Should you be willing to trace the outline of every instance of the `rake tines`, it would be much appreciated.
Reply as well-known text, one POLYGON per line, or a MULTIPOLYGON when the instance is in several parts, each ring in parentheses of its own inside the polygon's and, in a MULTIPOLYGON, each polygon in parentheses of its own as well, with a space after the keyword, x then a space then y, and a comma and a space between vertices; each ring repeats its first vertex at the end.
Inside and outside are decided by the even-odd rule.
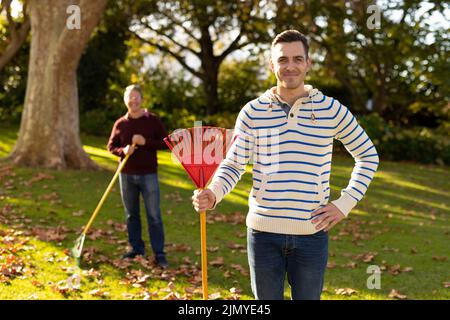
MULTIPOLYGON (((179 129, 164 139, 165 142, 171 150, 173 154, 182 165, 196 186, 201 189, 205 188, 221 162, 224 158, 229 147, 236 138, 232 133, 232 130, 214 127, 194 127, 186 129, 179 129)), ((207 274, 206 235, 206 211, 200 212, 201 242, 202 278, 203 299, 208 300, 207 274)))
POLYGON ((231 143, 237 137, 233 137, 232 130, 228 130, 223 128, 211 127, 192 127, 194 128, 182 129, 177 130, 163 140, 169 147, 173 154, 183 166, 193 181, 197 188, 204 188, 212 177, 220 163, 224 158, 231 143))

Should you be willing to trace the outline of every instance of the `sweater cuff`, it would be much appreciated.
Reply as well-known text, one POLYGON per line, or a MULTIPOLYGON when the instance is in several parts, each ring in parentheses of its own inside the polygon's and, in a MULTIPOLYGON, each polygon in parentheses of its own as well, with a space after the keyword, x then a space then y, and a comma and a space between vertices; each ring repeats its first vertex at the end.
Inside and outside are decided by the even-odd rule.
POLYGON ((351 210, 357 205, 357 201, 347 194, 346 193, 342 193, 340 198, 331 202, 347 217, 351 210))
POLYGON ((222 190, 220 186, 218 185, 212 184, 207 188, 209 189, 213 192, 216 198, 215 204, 214 205, 211 209, 211 210, 215 209, 218 203, 223 199, 224 195, 222 190))

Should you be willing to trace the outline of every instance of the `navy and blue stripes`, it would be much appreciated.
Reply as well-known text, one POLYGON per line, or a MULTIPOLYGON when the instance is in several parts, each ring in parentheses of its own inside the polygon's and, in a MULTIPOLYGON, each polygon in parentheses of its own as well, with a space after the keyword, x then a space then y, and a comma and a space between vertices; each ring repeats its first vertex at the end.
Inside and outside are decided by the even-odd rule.
POLYGON ((223 160, 210 185, 210 189, 216 194, 216 204, 232 190, 245 172, 246 164, 253 160, 253 189, 249 199, 251 224, 264 223, 265 219, 273 219, 274 229, 276 224, 287 219, 293 223, 305 223, 311 219, 311 213, 328 203, 330 195, 329 176, 331 172, 331 164, 333 139, 340 140, 355 160, 355 163, 348 186, 342 190, 340 198, 332 202, 346 215, 363 198, 373 178, 379 164, 378 154, 372 142, 349 109, 334 99, 327 97, 316 90, 310 97, 297 101, 286 116, 276 100, 270 100, 270 94, 266 94, 248 103, 240 112, 235 127, 235 132, 239 137, 227 153, 227 157, 223 160), (314 113, 315 121, 311 121, 311 113, 314 113))

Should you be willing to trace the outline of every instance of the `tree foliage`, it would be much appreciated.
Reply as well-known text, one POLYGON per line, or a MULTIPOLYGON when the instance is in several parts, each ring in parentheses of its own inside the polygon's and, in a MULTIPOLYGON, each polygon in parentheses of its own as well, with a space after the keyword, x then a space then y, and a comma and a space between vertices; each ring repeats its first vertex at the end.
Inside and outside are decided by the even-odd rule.
POLYGON ((142 7, 132 25, 132 29, 137 37, 145 43, 157 48, 161 53, 169 55, 194 76, 201 80, 206 100, 206 109, 208 114, 214 114, 221 109, 218 94, 218 75, 221 64, 231 53, 249 46, 268 41, 268 30, 269 26, 266 15, 259 1, 221 0, 179 0, 163 1, 150 0, 141 2, 142 7))

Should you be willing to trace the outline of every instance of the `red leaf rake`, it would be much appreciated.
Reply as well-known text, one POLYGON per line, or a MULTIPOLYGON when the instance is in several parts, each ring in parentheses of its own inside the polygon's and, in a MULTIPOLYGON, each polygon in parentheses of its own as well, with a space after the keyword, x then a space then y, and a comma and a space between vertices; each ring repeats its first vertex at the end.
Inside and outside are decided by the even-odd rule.
MULTIPOLYGON (((204 189, 207 185, 225 156, 228 149, 238 136, 232 136, 232 130, 228 130, 223 128, 209 127, 202 127, 196 127, 176 130, 164 140, 174 155, 182 165, 197 188, 204 189)), ((202 278, 203 299, 208 300, 207 269, 206 236, 206 211, 200 212, 201 246, 202 278)))

